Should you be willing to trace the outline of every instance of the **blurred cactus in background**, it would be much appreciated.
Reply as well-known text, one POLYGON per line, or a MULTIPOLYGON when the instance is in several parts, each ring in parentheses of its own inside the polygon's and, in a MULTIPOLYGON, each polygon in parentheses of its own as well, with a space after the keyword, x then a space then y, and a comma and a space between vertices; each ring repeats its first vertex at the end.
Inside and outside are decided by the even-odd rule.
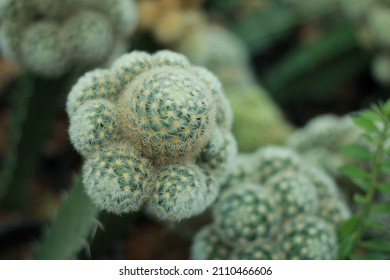
POLYGON ((277 146, 270 146, 259 149, 256 153, 245 156, 245 161, 237 161, 236 165, 226 183, 214 209, 214 222, 200 231, 194 239, 192 246, 192 258, 199 259, 335 259, 337 255, 337 243, 336 230, 339 224, 348 218, 351 213, 346 203, 340 195, 338 188, 332 178, 320 169, 311 167, 307 162, 291 149, 277 146), (218 253, 224 249, 225 254, 218 254, 209 248, 214 244, 218 244, 218 253), (244 180, 241 174, 238 170, 243 170, 246 174, 244 180), (243 167, 246 163, 251 169, 243 167))
POLYGON ((2 14, 0 26, 0 47, 4 56, 20 64, 24 67, 40 76, 48 78, 54 78, 62 75, 75 65, 88 66, 94 66, 104 63, 109 57, 114 46, 127 40, 134 31, 137 25, 138 18, 136 6, 132 0, 118 0, 102 1, 84 0, 80 1, 66 0, 62 1, 50 0, 8 0, 1 8, 0 14, 2 14))
POLYGON ((357 1, 344 0, 339 0, 345 13, 355 24, 358 30, 357 35, 362 45, 370 51, 374 56, 371 67, 373 75, 378 82, 385 86, 390 86, 390 62, 389 58, 390 54, 390 34, 388 26, 390 26, 390 2, 385 0, 366 0, 358 1, 360 3, 354 3, 357 1))
POLYGON ((219 185, 230 171, 235 161, 236 145, 230 131, 232 118, 229 106, 218 79, 205 69, 192 66, 184 56, 168 51, 160 51, 153 55, 135 51, 117 59, 110 70, 95 70, 86 74, 78 81, 69 94, 67 105, 67 110, 70 117, 70 137, 74 146, 86 159, 84 167, 84 182, 88 195, 102 209, 118 214, 136 211, 146 205, 148 213, 160 219, 177 221, 201 213, 217 198, 219 185))

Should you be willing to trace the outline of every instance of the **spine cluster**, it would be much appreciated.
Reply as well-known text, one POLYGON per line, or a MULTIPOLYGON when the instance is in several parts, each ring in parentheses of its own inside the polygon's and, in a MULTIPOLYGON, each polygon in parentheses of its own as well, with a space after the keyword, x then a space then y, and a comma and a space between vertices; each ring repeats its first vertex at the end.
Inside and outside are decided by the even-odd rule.
POLYGON ((198 233, 194 240, 192 248, 192 259, 332 259, 336 258, 337 246, 336 229, 339 224, 350 216, 350 212, 346 203, 342 199, 335 183, 330 176, 321 170, 305 163, 304 159, 289 148, 271 146, 260 149, 252 155, 243 155, 239 156, 235 167, 231 173, 222 193, 215 206, 213 223, 198 233), (217 254, 224 248, 225 254, 217 254), (215 245, 219 248, 209 249, 215 245))
POLYGON ((236 154, 236 142, 230 131, 232 119, 229 103, 223 93, 221 85, 215 76, 203 68, 192 66, 184 56, 168 51, 160 51, 153 55, 136 51, 118 58, 109 70, 94 70, 81 77, 68 96, 67 111, 70 117, 70 136, 74 146, 86 159, 84 170, 84 183, 90 196, 102 209, 119 214, 146 208, 148 213, 162 220, 180 220, 200 213, 215 200, 221 183, 233 167, 236 154))
POLYGON ((137 11, 133 0, 84 0, 80 1, 70 0, 59 1, 55 0, 8 0, 1 8, 2 19, 0 25, 0 48, 5 57, 19 63, 29 70, 43 77, 50 78, 61 76, 71 67, 77 65, 89 66, 101 64, 110 58, 112 50, 119 44, 127 39, 133 32, 137 24, 137 11))

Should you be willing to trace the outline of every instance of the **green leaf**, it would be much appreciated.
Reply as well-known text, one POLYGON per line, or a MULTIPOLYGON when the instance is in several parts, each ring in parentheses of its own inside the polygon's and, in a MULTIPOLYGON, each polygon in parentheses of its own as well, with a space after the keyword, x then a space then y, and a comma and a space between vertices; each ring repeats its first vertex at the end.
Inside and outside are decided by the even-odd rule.
POLYGON ((359 220, 359 216, 358 215, 354 215, 348 219, 341 224, 338 229, 338 234, 339 240, 342 240, 353 234, 354 231, 356 230, 357 224, 359 220))
POLYGON ((370 152, 365 146, 357 144, 350 144, 352 145, 347 145, 342 147, 341 150, 344 154, 352 157, 358 159, 366 160, 370 160, 372 157, 371 153, 370 152))
POLYGON ((368 252, 361 255, 354 257, 353 256, 353 260, 388 260, 390 257, 390 255, 388 254, 373 252, 368 252))
POLYGON ((388 117, 386 118, 390 118, 390 97, 385 103, 383 106, 383 110, 384 114, 388 117))
POLYGON ((371 209, 371 213, 390 213, 390 201, 386 202, 380 203, 379 204, 373 205, 371 209))
POLYGON ((355 233, 352 234, 340 242, 339 247, 338 255, 339 259, 345 259, 353 253, 356 247, 357 241, 357 237, 355 233))
POLYGON ((369 132, 378 132, 378 127, 374 124, 372 120, 366 118, 360 115, 357 116, 353 118, 353 122, 360 127, 369 132))
POLYGON ((390 240, 382 239, 377 239, 375 240, 371 240, 363 241, 359 244, 364 248, 368 248, 366 249, 381 251, 390 252, 390 240))
MULTIPOLYGON (((368 175, 366 171, 360 167, 350 164, 345 164, 347 165, 343 165, 340 169, 340 173, 341 172, 345 175, 353 180, 356 179, 360 181, 363 181, 363 183, 368 179, 368 175)), ((361 187, 365 185, 367 184, 361 184, 361 187)), ((364 189, 366 190, 366 186, 364 189)))

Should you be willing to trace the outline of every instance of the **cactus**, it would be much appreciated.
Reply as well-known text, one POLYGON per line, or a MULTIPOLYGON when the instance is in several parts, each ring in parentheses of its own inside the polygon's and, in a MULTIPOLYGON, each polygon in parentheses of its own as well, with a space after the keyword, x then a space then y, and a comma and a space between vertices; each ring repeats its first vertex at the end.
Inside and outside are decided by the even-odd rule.
POLYGON ((84 170, 84 181, 88 194, 100 208, 118 214, 137 211, 145 207, 149 214, 161 220, 177 221, 200 213, 215 200, 221 183, 233 167, 236 154, 236 142, 229 129, 229 103, 225 100, 219 81, 209 72, 198 67, 193 67, 184 56, 168 51, 160 51, 153 55, 136 51, 118 58, 109 70, 95 70, 85 74, 72 89, 68 96, 67 111, 70 117, 70 134, 73 145, 86 159, 84 170))
POLYGON ((28 0, 9 0, 2 8, 3 18, 0 29, 0 49, 6 57, 20 64, 27 69, 44 78, 54 78, 64 75, 72 66, 85 66, 89 67, 104 63, 105 59, 110 58, 111 50, 119 42, 124 42, 134 31, 137 21, 137 12, 132 0, 113 0, 107 1, 103 0, 95 1, 85 0, 81 1, 67 0, 59 2, 55 0, 40 0, 33 4, 28 0))
POLYGON ((372 66, 372 72, 374 76, 381 84, 386 85, 390 85, 390 51, 386 53, 383 53, 379 54, 373 59, 372 66))
POLYGON ((224 232, 224 236, 227 240, 236 244, 244 244, 248 242, 263 239, 276 233, 281 216, 278 210, 280 204, 272 195, 272 193, 265 190, 263 186, 252 184, 244 184, 237 188, 232 188, 228 190, 220 197, 216 206, 214 216, 215 218, 214 223, 224 232))
POLYGON ((292 150, 291 149, 277 146, 269 146, 257 150, 255 154, 256 159, 257 177, 257 183, 265 183, 271 177, 279 172, 284 171, 298 171, 302 169, 303 163, 297 153, 292 150))
POLYGON ((77 179, 68 196, 59 209, 56 218, 42 240, 35 249, 33 256, 34 259, 73 259, 82 248, 88 240, 93 227, 97 222, 98 210, 90 201, 89 197, 85 193, 80 179, 77 179))
POLYGON ((198 260, 220 260, 229 259, 231 252, 234 249, 220 237, 224 234, 219 232, 218 228, 213 225, 208 225, 202 229, 197 233, 193 239, 193 243, 191 249, 191 259, 198 260))
POLYGON ((314 216, 309 216, 303 215, 288 221, 282 226, 283 230, 277 238, 278 241, 281 245, 281 250, 286 253, 286 259, 319 259, 323 260, 328 259, 335 259, 337 251, 337 241, 335 228, 322 219, 314 216))
POLYGON ((294 172, 285 171, 277 174, 268 179, 265 184, 265 187, 273 191, 277 203, 282 206, 279 208, 284 219, 293 217, 302 214, 314 214, 318 206, 318 198, 316 190, 311 181, 307 178, 294 172))
POLYGON ((250 242, 246 244, 241 245, 234 249, 231 255, 231 259, 238 260, 277 260, 284 259, 284 255, 271 240, 264 239, 260 241, 254 242, 250 242))

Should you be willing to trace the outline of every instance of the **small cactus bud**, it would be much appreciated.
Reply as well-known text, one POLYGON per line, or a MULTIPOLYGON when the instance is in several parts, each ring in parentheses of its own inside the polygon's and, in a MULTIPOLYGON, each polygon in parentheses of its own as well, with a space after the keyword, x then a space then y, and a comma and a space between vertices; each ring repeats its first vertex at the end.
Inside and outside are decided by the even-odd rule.
POLYGON ((83 169, 83 182, 87 193, 91 198, 100 208, 112 213, 120 214, 137 211, 143 206, 148 196, 148 189, 152 177, 150 163, 145 159, 139 156, 131 147, 126 144, 117 142, 107 146, 86 160, 83 169))
POLYGON ((78 110, 78 114, 72 117, 71 124, 69 130, 70 138, 76 150, 85 156, 89 154, 97 151, 108 142, 115 140, 115 134, 116 126, 115 122, 116 112, 114 108, 114 104, 103 99, 98 99, 84 103, 78 110))
POLYGON ((215 223, 224 233, 226 240, 239 244, 243 244, 252 241, 265 238, 276 233, 281 216, 278 210, 279 205, 277 200, 266 190, 262 186, 253 184, 243 184, 236 188, 229 189, 223 193, 219 199, 214 212, 215 223))
POLYGON ((95 64, 102 61, 107 55, 113 43, 113 37, 114 35, 108 19, 103 15, 99 13, 86 10, 87 11, 81 11, 67 20, 61 28, 61 35, 63 40, 67 43, 68 47, 72 50, 72 54, 75 59, 87 65, 90 64, 95 64))
POLYGON ((31 70, 43 76, 50 77, 57 77, 63 74, 68 69, 69 63, 69 57, 70 55, 69 50, 59 36, 60 29, 58 25, 52 22, 41 22, 33 25, 26 30, 21 40, 21 51, 23 63, 31 70))
POLYGON ((165 168, 161 168, 159 174, 155 176, 155 181, 153 182, 154 188, 151 189, 151 197, 150 197, 147 209, 149 213, 162 220, 180 221, 181 219, 188 218, 199 213, 203 212, 208 205, 205 205, 204 200, 207 191, 206 180, 206 176, 198 166, 194 165, 173 165, 165 168))
POLYGON ((300 214, 314 214, 318 206, 318 198, 316 190, 311 181, 304 176, 294 172, 287 172, 281 172, 273 176, 268 180, 266 181, 265 186, 271 192, 272 192, 279 205, 281 205, 280 210, 282 214, 283 218, 291 218, 300 214))
POLYGON ((261 240, 240 245, 232 252, 231 259, 240 260, 279 260, 285 258, 283 253, 279 251, 275 245, 271 240, 263 239, 265 240, 261 240))
POLYGON ((281 250, 286 253, 286 258, 294 260, 304 259, 315 260, 320 260, 335 259, 337 251, 337 240, 334 227, 332 226, 322 219, 314 216, 300 216, 288 221, 281 227, 283 230, 277 239, 278 243, 281 244, 281 250))
POLYGON ((266 182, 269 178, 281 171, 298 171, 303 167, 303 163, 297 153, 292 150, 288 148, 275 146, 268 146, 257 150, 255 154, 257 161, 256 165, 258 172, 258 177, 257 182, 262 183, 266 182))
POLYGON ((198 232, 193 239, 193 243, 191 249, 191 259, 196 260, 223 260, 230 259, 230 255, 233 248, 220 237, 223 235, 223 232, 220 233, 218 228, 213 225, 208 225, 198 232))

